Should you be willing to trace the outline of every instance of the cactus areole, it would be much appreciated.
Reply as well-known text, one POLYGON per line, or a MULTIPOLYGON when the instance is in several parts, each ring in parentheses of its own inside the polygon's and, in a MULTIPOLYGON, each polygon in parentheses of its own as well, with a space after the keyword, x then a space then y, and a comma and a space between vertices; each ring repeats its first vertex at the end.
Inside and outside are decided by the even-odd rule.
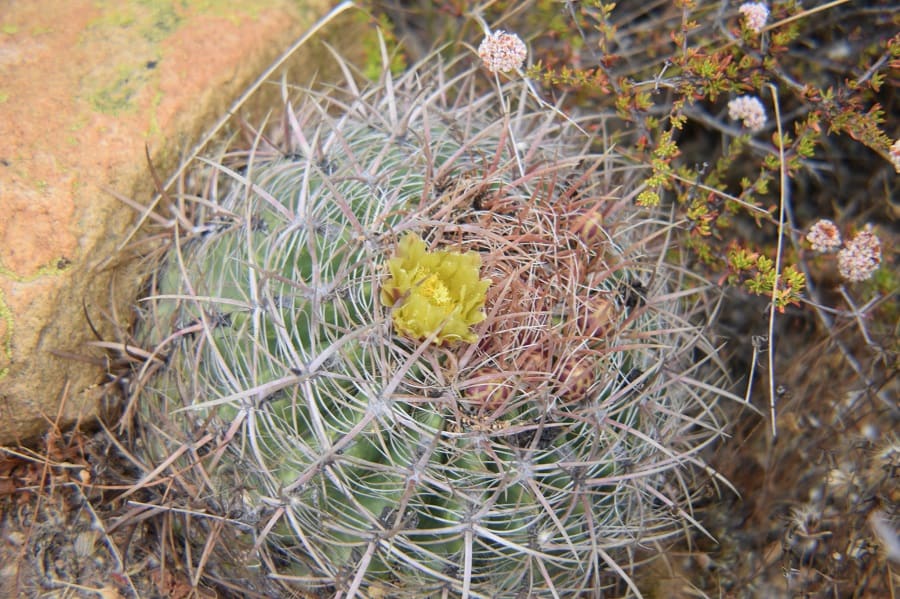
POLYGON ((474 90, 488 81, 477 71, 454 74, 434 62, 356 92, 308 93, 305 105, 288 111, 278 132, 244 153, 231 152, 227 162, 206 161, 201 191, 184 196, 193 227, 178 238, 153 279, 154 294, 144 300, 138 334, 166 363, 151 362, 134 376, 135 417, 144 436, 132 449, 167 483, 154 486, 163 505, 176 486, 222 526, 210 540, 211 519, 186 517, 179 529, 211 579, 278 593, 274 587, 348 597, 596 597, 610 587, 636 587, 628 575, 635 551, 683 532, 693 498, 710 476, 698 453, 720 434, 716 370, 704 363, 714 350, 702 333, 706 289, 659 258, 668 253, 663 217, 633 203, 640 174, 623 156, 592 146, 573 122, 545 109, 514 83, 481 96, 474 90), (642 301, 628 298, 639 287, 642 301))

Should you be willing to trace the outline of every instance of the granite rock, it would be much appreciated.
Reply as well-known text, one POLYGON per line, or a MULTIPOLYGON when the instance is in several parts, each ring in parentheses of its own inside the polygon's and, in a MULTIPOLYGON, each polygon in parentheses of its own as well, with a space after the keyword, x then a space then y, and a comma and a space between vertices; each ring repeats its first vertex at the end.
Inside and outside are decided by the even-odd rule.
MULTIPOLYGON (((332 6, 325 0, 282 0, 193 3, 168 1, 108 3, 80 0, 6 1, 0 19, 0 310, 0 443, 24 442, 56 425, 63 425, 95 415, 102 384, 110 379, 104 351, 91 345, 99 337, 116 340, 131 324, 135 298, 144 275, 141 264, 119 251, 135 220, 136 211, 115 196, 146 203, 154 192, 147 155, 162 178, 173 172, 181 157, 260 73, 332 6)), ((299 57, 295 64, 312 64, 316 61, 299 57)))

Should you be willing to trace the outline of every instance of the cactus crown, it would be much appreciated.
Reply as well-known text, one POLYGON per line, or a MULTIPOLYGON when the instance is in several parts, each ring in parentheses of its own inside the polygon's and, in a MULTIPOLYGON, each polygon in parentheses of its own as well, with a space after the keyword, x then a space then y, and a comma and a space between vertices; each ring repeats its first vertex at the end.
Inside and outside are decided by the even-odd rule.
MULTIPOLYGON (((634 167, 613 151, 600 151, 577 128, 535 102, 520 83, 480 95, 481 75, 431 61, 395 80, 388 75, 361 91, 308 92, 304 107, 286 110, 281 128, 226 164, 210 161, 202 199, 190 202, 193 231, 178 237, 158 274, 140 330, 167 360, 167 367, 139 378, 138 413, 146 438, 141 445, 156 465, 187 444, 191 460, 168 460, 173 475, 215 514, 237 505, 236 542, 250 542, 271 577, 287 585, 372 596, 571 596, 629 579, 622 561, 636 548, 678 533, 689 515, 699 451, 719 434, 715 384, 706 365, 714 350, 692 320, 707 309, 701 285, 662 259, 667 250, 665 221, 632 206, 634 167), (207 438, 202 456, 191 443, 207 438)), ((234 581, 248 575, 219 569, 216 576, 234 581)))

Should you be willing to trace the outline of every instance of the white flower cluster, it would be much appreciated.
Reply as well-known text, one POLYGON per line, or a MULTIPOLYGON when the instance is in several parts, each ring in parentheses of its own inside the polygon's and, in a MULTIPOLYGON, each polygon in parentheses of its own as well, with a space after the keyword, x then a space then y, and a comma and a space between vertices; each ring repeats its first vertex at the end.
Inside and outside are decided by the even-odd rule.
POLYGON ((769 11, 765 4, 760 2, 746 2, 740 6, 738 10, 744 18, 746 26, 753 31, 759 33, 765 25, 769 15, 769 11))
POLYGON ((738 119, 742 120, 743 126, 752 131, 758 131, 764 128, 767 119, 765 109, 759 99, 754 96, 742 96, 732 100, 728 104, 729 117, 736 120, 738 119))
MULTIPOLYGON (((843 246, 837 254, 838 268, 841 276, 846 280, 853 282, 859 282, 870 278, 879 266, 882 260, 882 252, 880 239, 871 231, 871 226, 867 226, 843 246)), ((842 243, 841 235, 837 227, 831 220, 821 219, 811 226, 806 238, 815 252, 829 252, 837 249, 842 243)))
POLYGON ((900 139, 897 139, 892 145, 890 149, 890 155, 891 161, 897 173, 900 173, 900 139))
POLYGON ((833 221, 826 219, 821 219, 812 225, 806 237, 806 239, 810 242, 812 249, 818 252, 827 252, 835 250, 840 247, 842 241, 840 233, 833 221))
POLYGON ((859 282, 870 278, 881 263, 882 253, 880 240, 872 232, 868 225, 864 230, 860 232, 851 240, 846 243, 844 248, 838 252, 838 269, 842 277, 851 282, 859 282))
POLYGON ((507 72, 521 68, 527 56, 527 49, 524 42, 516 35, 502 31, 497 31, 486 36, 479 46, 478 53, 485 67, 492 72, 507 72))

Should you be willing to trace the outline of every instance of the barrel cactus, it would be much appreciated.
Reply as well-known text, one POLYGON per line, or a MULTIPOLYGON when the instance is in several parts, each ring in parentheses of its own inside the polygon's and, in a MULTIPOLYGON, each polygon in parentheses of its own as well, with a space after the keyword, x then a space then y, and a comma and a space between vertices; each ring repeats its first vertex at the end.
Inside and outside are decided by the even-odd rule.
MULTIPOLYGON (((616 583, 637 593, 631 565, 649 547, 683 531, 694 499, 715 477, 698 454, 721 434, 719 371, 705 329, 712 311, 704 284, 668 260, 671 222, 635 205, 641 175, 629 161, 584 132, 601 123, 567 118, 538 100, 524 83, 499 84, 481 69, 459 69, 431 60, 404 74, 359 86, 354 80, 327 93, 308 91, 300 109, 288 105, 278 123, 256 134, 248 149, 203 162, 202 194, 182 194, 173 243, 141 305, 140 338, 155 351, 135 380, 133 415, 141 436, 139 446, 153 478, 167 473, 204 506, 206 532, 228 527, 249 545, 237 563, 251 563, 269 579, 305 592, 359 596, 551 597, 594 595, 616 583)), ((239 580, 242 575, 219 564, 217 578, 239 580)), ((212 572, 206 550, 190 553, 212 572)))

